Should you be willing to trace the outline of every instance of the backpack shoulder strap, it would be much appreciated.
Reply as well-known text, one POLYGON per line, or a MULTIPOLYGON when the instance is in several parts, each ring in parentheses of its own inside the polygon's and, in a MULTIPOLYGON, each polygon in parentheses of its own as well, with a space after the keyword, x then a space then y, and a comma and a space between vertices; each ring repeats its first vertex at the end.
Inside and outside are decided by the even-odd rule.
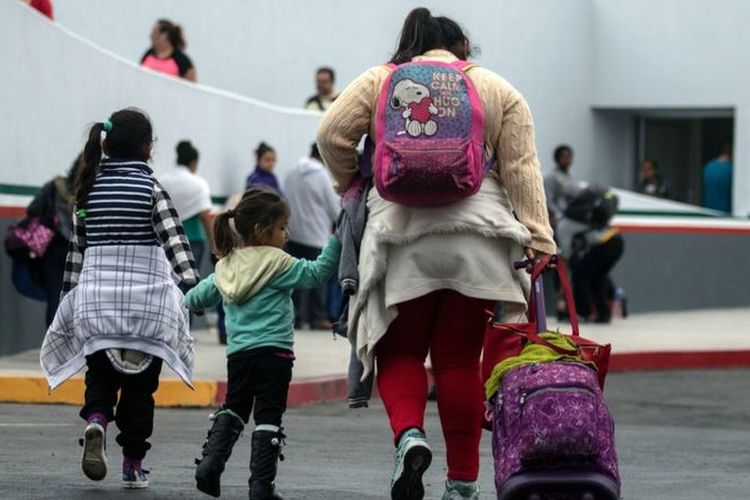
POLYGON ((457 69, 462 70, 460 71, 466 72, 476 67, 479 67, 479 65, 473 62, 468 61, 464 60, 456 60, 450 64, 457 69))

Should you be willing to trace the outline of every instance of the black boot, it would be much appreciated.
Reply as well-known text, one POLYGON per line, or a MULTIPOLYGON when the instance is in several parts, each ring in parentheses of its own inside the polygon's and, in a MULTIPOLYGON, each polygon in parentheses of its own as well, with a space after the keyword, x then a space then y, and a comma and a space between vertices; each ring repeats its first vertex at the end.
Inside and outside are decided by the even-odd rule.
POLYGON ((252 436, 252 447, 250 465, 251 476, 249 480, 249 500, 284 500, 276 494, 274 481, 277 473, 277 464, 279 459, 283 460, 281 449, 285 435, 280 431, 256 430, 252 436))
POLYGON ((233 447, 244 427, 242 420, 233 413, 222 411, 215 416, 212 427, 209 431, 202 450, 202 458, 196 461, 197 468, 195 475, 198 490, 215 497, 220 497, 220 478, 233 447))

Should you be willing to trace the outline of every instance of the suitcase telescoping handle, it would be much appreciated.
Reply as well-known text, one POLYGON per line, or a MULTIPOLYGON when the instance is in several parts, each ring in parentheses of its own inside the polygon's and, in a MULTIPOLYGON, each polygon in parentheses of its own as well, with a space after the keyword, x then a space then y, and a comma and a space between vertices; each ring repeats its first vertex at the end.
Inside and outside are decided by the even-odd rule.
MULTIPOLYGON (((532 290, 530 294, 530 301, 534 301, 534 316, 533 321, 536 323, 537 333, 545 332, 547 330, 543 280, 541 271, 531 283, 532 290)), ((535 258, 521 261, 514 262, 514 269, 521 269, 526 268, 529 273, 532 274, 538 262, 535 258)))
POLYGON ((567 304, 573 337, 579 337, 579 324, 573 297, 572 289, 564 260, 555 255, 546 255, 538 259, 514 262, 514 269, 526 268, 531 275, 531 291, 529 303, 529 321, 536 322, 538 333, 546 331, 546 315, 544 299, 542 273, 553 265, 558 276, 567 304))

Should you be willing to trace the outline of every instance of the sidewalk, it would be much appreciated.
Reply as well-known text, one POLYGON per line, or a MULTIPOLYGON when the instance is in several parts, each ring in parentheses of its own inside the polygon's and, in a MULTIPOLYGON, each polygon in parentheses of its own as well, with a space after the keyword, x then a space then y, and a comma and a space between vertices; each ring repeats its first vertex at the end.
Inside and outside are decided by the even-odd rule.
MULTIPOLYGON (((611 325, 583 324, 581 334, 588 338, 612 344, 611 371, 693 368, 713 368, 750 367, 750 308, 640 314, 623 319, 616 318, 611 325)), ((350 345, 346 339, 334 339, 331 333, 320 331, 301 331, 296 335, 294 376, 289 397, 289 406, 324 401, 344 400, 346 393, 346 375, 350 345)), ((195 391, 190 390, 166 367, 163 372, 161 384, 155 398, 158 406, 216 406, 222 403, 226 392, 226 359, 223 346, 219 345, 214 330, 195 331, 196 343, 195 391)), ((39 366, 38 351, 35 350, 0 358, 0 402, 81 404, 84 386, 82 375, 72 379, 50 394, 39 366)), ((549 319, 549 328, 558 328, 557 320, 549 319)), ((569 327, 562 323, 559 328, 568 333, 569 327)))

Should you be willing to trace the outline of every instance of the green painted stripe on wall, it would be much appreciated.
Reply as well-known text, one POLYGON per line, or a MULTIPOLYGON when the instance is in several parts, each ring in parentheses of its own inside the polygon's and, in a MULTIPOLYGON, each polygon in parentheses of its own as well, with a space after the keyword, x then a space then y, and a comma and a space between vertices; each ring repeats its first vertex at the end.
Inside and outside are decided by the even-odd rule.
MULTIPOLYGON (((712 215, 699 212, 687 212, 635 210, 620 210, 617 215, 626 216, 647 216, 662 217, 666 216, 675 217, 697 217, 717 219, 730 218, 712 215)), ((0 194, 26 196, 34 196, 40 188, 39 186, 33 186, 10 184, 0 184, 0 194)), ((227 196, 212 196, 212 202, 217 205, 224 205, 229 197, 227 196)))
MULTIPOLYGON (((34 196, 42 188, 39 186, 34 186, 10 184, 4 184, 0 183, 0 194, 24 196, 34 196)), ((227 202, 228 197, 226 196, 212 196, 212 202, 218 205, 222 205, 227 202)))
POLYGON ((32 186, 9 184, 0 184, 0 194, 12 195, 29 196, 33 196, 39 191, 40 187, 36 186, 32 186))

